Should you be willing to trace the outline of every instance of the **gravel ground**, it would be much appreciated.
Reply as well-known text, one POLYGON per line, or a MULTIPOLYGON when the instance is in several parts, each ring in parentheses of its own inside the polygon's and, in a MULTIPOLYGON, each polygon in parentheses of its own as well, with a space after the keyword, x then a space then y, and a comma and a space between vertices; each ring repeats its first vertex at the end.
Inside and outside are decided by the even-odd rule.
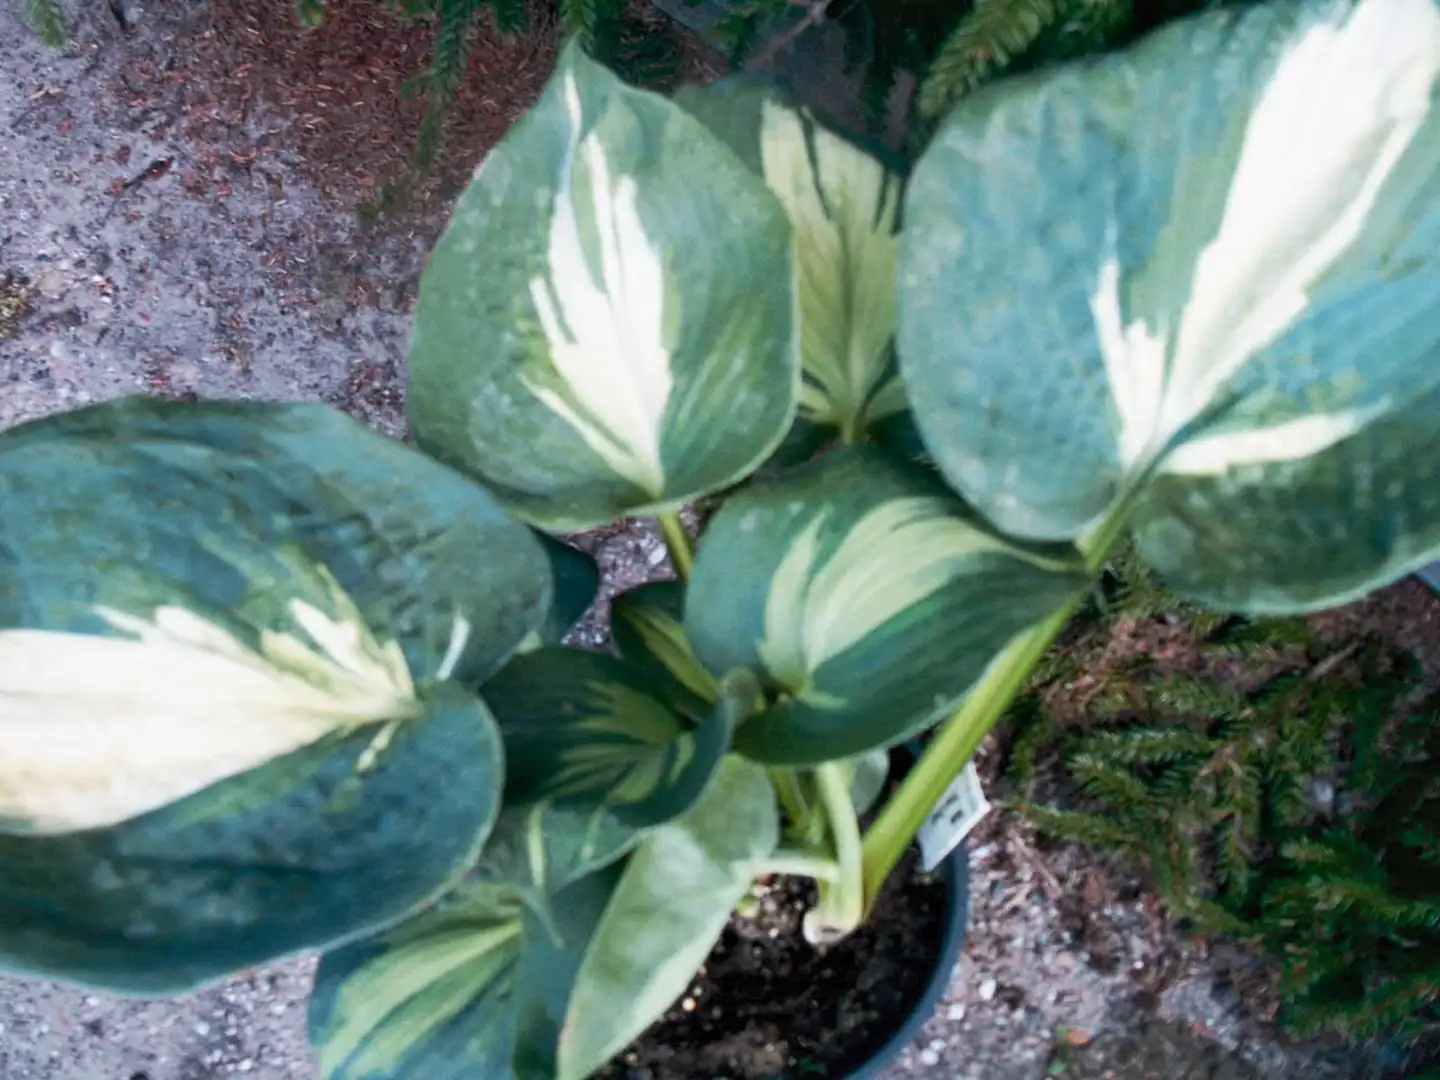
MULTIPOLYGON (((434 230, 434 219, 367 231, 311 188, 284 136, 292 119, 256 99, 230 135, 266 147, 265 155, 217 167, 165 100, 127 91, 136 69, 164 88, 168 67, 206 17, 204 5, 122 6, 127 33, 98 5, 65 54, 43 50, 22 21, 22 0, 0 0, 0 292, 0 426, 128 392, 320 400, 337 405, 395 435, 403 432, 400 395, 408 290, 434 230)), ((991 819, 973 840, 974 917, 971 940, 945 1003, 890 1077, 1035 1080, 1043 1076, 1184 1080, 1377 1078, 1404 1075, 1398 1057, 1283 1044, 1244 1011, 1235 986, 1254 975, 1244 961, 1179 943, 1145 894, 1126 888, 1124 870, 1094 864, 1074 850, 1040 856, 1004 819, 991 819)), ((310 1080, 315 1076, 302 1031, 311 960, 300 958, 176 1000, 156 1002, 121 999, 39 982, 0 977, 0 1080, 200 1080, 239 1074, 263 1080, 310 1080)), ((589 537, 612 591, 667 570, 653 532, 636 523, 589 537)), ((582 631, 591 642, 604 632, 602 611, 582 631)))

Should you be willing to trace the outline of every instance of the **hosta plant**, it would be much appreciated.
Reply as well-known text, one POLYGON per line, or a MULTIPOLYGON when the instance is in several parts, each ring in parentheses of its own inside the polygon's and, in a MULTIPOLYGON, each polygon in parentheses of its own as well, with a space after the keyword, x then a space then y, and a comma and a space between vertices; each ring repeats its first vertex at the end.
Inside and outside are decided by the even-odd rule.
POLYGON ((570 46, 541 100, 482 164, 427 266, 415 318, 409 409, 419 451, 383 439, 318 406, 114 401, 0 435, 0 963, 122 991, 172 991, 298 950, 323 949, 310 1020, 326 1078, 587 1077, 681 993, 757 873, 805 873, 820 885, 805 932, 820 945, 855 928, 917 828, 1125 537, 1180 595, 1234 612, 1305 612, 1364 594, 1440 554, 1440 9, 1434 0, 1306 0, 1206 15, 1162 30, 1127 52, 998 84, 965 99, 908 176, 823 127, 774 86, 735 80, 666 99, 628 87, 570 46), (679 576, 617 597, 608 652, 564 648, 565 631, 594 598, 596 568, 558 535, 644 514, 662 523, 679 576), (924 756, 861 831, 862 814, 884 787, 885 750, 933 728, 924 756), (694 549, 678 509, 703 496, 720 503, 694 549))

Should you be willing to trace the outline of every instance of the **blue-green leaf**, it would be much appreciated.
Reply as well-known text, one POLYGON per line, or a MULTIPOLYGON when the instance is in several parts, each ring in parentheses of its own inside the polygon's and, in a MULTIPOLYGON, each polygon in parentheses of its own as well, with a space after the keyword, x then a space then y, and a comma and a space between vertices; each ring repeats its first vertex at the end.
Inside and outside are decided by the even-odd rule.
POLYGON ((950 711, 1009 641, 1064 605, 1085 583, 1067 549, 1040 552, 1023 548, 983 528, 933 475, 874 450, 841 450, 779 478, 755 484, 734 496, 713 519, 696 562, 686 608, 686 626, 697 656, 711 670, 751 669, 761 673, 777 700, 745 725, 736 737, 737 750, 769 763, 808 764, 850 756, 904 740, 950 711))
POLYGON ((1440 554, 1440 485, 1430 464, 1440 450, 1440 36, 1440 7, 1432 0, 1304 0, 1210 13, 1169 27, 1124 53, 999 84, 960 103, 915 171, 906 201, 899 334, 903 369, 923 437, 950 483, 1000 527, 1017 535, 1050 539, 1081 538, 1131 496, 1143 554, 1173 585, 1192 596, 1245 610, 1294 611, 1349 599, 1440 554))
POLYGON ((629 513, 665 507, 726 487, 752 472, 782 440, 794 412, 799 376, 790 234, 783 210, 764 184, 694 118, 664 98, 626 86, 571 43, 540 101, 487 158, 463 197, 422 278, 410 364, 409 413, 420 445, 442 460, 481 476, 527 520, 560 531, 587 528, 629 513))
POLYGON ((599 569, 593 557, 569 544, 543 533, 536 533, 549 559, 554 588, 552 605, 538 636, 539 642, 545 645, 559 645, 594 603, 599 591, 600 579, 599 569))
POLYGON ((779 836, 778 814, 769 781, 762 767, 732 756, 726 759, 705 797, 681 817, 651 833, 628 860, 603 916, 591 937, 572 990, 558 1052, 557 1080, 583 1080, 642 1032, 684 991, 721 933, 732 911, 752 884, 756 862, 774 852, 779 836))
POLYGON ((12 429, 0 438, 0 835, 1 963, 122 987, 158 989, 187 985, 281 953, 336 940, 394 918, 441 887, 479 844, 497 809, 500 746, 488 712, 446 680, 485 677, 537 626, 549 600, 549 576, 540 547, 485 492, 442 466, 321 406, 167 403, 128 399, 12 429), (397 779, 392 759, 457 781, 426 805, 414 774, 397 779), (376 852, 392 851, 396 822, 413 830, 386 888, 376 885, 376 852))
POLYGON ((364 764, 375 748, 370 730, 323 741, 113 828, 51 836, 0 836, 0 967, 143 994, 174 992, 289 953, 330 945, 395 921, 444 890, 473 863, 497 811, 502 781, 502 748, 492 720, 478 700, 451 683, 427 693, 422 714, 405 722, 373 764, 364 764))

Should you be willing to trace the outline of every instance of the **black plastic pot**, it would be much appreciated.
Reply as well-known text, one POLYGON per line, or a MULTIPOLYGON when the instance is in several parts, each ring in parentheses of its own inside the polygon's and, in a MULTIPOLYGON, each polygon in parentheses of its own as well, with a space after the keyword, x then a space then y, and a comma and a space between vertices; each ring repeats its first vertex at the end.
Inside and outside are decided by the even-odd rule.
POLYGON ((923 1026, 935 1013, 944 997, 957 963, 964 949, 968 927, 969 905, 968 852, 963 844, 937 868, 937 874, 948 890, 946 917, 939 955, 922 995, 895 1033, 868 1061, 836 1080, 878 1080, 918 1036, 923 1026))

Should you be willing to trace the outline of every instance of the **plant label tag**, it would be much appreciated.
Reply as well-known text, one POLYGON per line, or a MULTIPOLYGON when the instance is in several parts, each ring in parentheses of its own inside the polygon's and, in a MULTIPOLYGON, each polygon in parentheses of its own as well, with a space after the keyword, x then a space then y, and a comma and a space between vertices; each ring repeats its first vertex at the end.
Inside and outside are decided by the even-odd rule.
POLYGON ((968 762, 939 800, 917 834, 926 871, 933 871, 966 837, 991 809, 973 762, 968 762))

